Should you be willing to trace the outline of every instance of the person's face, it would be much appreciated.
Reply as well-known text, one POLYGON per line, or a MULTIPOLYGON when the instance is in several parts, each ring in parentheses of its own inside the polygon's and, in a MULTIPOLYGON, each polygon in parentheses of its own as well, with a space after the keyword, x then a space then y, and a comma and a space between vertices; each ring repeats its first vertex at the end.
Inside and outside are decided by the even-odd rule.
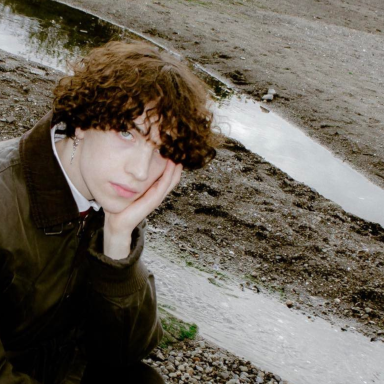
MULTIPOLYGON (((137 130, 133 129, 128 132, 120 132, 113 130, 104 131, 93 129, 86 130, 76 129, 76 135, 81 141, 81 152, 79 162, 79 169, 85 186, 89 195, 107 211, 113 213, 119 213, 144 194, 159 178, 163 174, 168 160, 162 157, 159 152, 160 137, 157 125, 153 123, 149 136, 144 136, 137 130)), ((134 120, 135 125, 144 132, 149 128, 145 126, 144 114, 134 120)))

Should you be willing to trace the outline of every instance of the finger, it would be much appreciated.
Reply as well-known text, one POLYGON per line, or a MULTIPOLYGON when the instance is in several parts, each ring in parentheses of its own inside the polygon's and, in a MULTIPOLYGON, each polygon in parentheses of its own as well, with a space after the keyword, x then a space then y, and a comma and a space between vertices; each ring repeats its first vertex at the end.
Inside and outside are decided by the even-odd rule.
POLYGON ((159 178, 148 190, 140 199, 142 201, 145 199, 150 206, 153 206, 153 209, 157 207, 163 201, 167 194, 167 192, 172 181, 174 173, 176 166, 177 165, 170 160, 167 161, 166 167, 163 173, 159 178))
POLYGON ((183 168, 182 164, 178 164, 175 168, 172 177, 172 179, 168 188, 166 192, 166 196, 167 195, 178 185, 180 181, 183 168))
POLYGON ((166 167, 163 173, 157 182, 157 185, 154 185, 158 194, 158 196, 161 196, 163 201, 168 192, 169 186, 171 185, 177 165, 172 161, 168 160, 166 167))

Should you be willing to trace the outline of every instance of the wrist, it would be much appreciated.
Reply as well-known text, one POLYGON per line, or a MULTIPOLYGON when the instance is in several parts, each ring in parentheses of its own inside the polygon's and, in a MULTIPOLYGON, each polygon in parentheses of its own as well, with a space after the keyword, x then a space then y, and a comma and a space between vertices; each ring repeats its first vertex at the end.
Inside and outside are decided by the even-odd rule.
POLYGON ((104 242, 103 240, 104 248, 103 253, 107 256, 115 260, 119 260, 122 259, 127 258, 130 253, 131 249, 131 233, 111 235, 106 231, 104 229, 104 242))

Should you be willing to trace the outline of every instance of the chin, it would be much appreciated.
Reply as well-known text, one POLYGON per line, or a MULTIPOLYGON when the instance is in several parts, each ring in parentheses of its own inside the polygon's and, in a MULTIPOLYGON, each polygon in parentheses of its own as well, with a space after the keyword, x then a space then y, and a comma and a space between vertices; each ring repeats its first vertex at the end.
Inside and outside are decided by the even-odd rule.
POLYGON ((100 203, 99 203, 105 212, 108 212, 112 214, 118 214, 125 210, 132 202, 130 201, 116 202, 104 201, 106 202, 100 201, 100 203))

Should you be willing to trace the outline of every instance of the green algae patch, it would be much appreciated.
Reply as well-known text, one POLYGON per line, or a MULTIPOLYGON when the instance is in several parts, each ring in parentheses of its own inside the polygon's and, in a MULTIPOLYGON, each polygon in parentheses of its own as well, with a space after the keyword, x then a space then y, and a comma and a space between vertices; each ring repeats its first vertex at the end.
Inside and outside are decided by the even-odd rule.
POLYGON ((198 332, 198 326, 193 323, 188 323, 181 320, 177 318, 172 315, 166 310, 164 306, 159 305, 159 310, 160 318, 164 332, 164 334, 160 344, 160 348, 164 348, 171 344, 188 339, 189 340, 194 340, 198 332))

